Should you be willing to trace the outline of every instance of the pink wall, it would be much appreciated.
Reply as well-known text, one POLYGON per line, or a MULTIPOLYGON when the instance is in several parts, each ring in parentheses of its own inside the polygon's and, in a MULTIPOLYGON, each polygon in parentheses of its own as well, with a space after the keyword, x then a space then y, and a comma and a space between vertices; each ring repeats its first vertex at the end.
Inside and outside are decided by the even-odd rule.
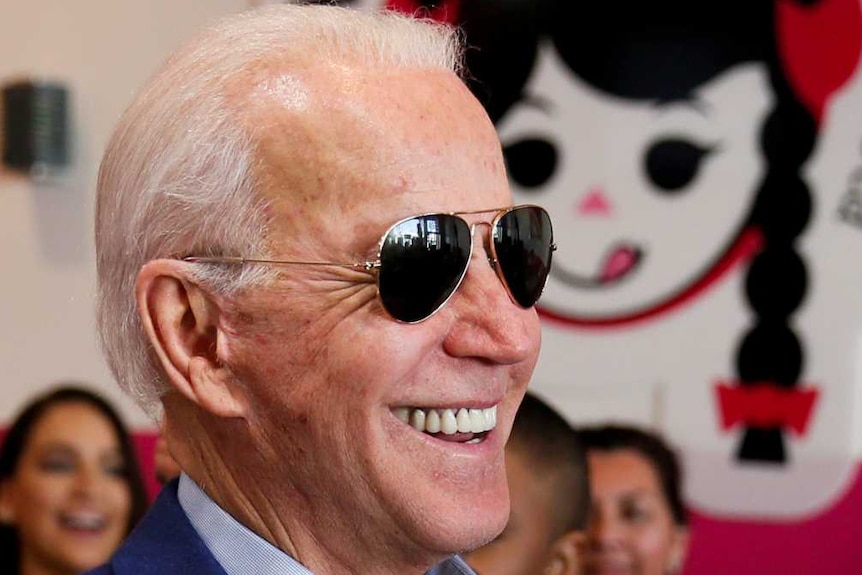
POLYGON ((692 543, 685 571, 686 575, 721 573, 732 573, 738 575, 757 575, 775 573, 806 573, 824 575, 855 573, 862 572, 862 545, 859 541, 859 535, 862 531, 862 466, 858 467, 853 484, 839 502, 823 514, 808 520, 794 523, 781 523, 722 521, 696 512, 692 513, 692 543))
POLYGON ((160 488, 160 486, 155 479, 155 474, 153 466, 155 443, 157 436, 157 432, 139 432, 135 434, 136 447, 140 458, 140 464, 147 490, 151 500, 155 498, 160 488))

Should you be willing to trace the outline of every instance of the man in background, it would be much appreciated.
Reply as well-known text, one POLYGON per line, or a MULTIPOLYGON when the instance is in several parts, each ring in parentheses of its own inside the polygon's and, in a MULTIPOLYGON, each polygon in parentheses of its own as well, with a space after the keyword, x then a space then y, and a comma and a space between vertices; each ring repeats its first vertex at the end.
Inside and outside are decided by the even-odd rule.
POLYGON ((583 554, 582 549, 590 506, 589 482, 586 453, 575 432, 557 412, 537 396, 527 393, 516 415, 511 435, 506 448, 506 464, 512 511, 504 531, 489 544, 467 555, 465 560, 481 575, 578 575, 583 554))

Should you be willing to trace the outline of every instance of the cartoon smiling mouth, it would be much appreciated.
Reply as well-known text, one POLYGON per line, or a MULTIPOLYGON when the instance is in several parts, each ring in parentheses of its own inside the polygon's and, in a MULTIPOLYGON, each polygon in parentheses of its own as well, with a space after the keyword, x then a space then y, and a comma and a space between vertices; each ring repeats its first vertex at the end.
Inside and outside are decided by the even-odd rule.
POLYGON ((633 272, 639 268, 645 256, 645 251, 635 243, 620 241, 611 246, 607 251, 601 262, 596 274, 591 277, 571 272, 565 269, 556 261, 552 267, 550 273, 554 278, 569 286, 586 289, 598 289, 612 286, 631 276, 633 272))

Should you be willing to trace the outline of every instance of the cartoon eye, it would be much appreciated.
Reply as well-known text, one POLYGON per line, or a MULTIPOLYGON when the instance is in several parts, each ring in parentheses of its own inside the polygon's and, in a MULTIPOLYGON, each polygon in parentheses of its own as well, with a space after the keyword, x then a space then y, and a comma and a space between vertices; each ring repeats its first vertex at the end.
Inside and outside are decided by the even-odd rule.
POLYGON ((659 192, 670 194, 680 193, 696 176, 704 158, 716 149, 712 147, 703 147, 683 139, 662 139, 652 144, 646 152, 644 162, 646 171, 649 178, 657 187, 659 192))
POLYGON ((555 172, 557 166, 558 156, 556 146, 545 139, 529 138, 516 141, 503 147, 503 151, 509 174, 513 181, 525 188, 537 188, 543 186, 555 172))

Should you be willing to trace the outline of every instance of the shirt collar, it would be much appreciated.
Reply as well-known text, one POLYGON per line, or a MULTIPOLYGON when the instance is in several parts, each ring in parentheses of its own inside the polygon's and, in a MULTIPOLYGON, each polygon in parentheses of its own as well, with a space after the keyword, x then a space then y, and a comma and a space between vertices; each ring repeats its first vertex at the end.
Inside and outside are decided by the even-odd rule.
MULTIPOLYGON (((178 489, 178 497, 180 505, 200 537, 221 566, 228 575, 241 575, 249 573, 256 573, 262 575, 313 575, 313 573, 297 561, 256 534, 240 523, 220 507, 189 477, 183 473, 180 477, 178 489)), ((453 556, 440 563, 427 572, 427 575, 477 575, 459 556, 453 556)))
POLYGON ((178 496, 180 504, 196 531, 210 551, 228 575, 242 575, 247 573, 289 575, 314 575, 309 570, 294 559, 259 536, 240 523, 220 507, 187 475, 182 474, 179 481, 178 496))

